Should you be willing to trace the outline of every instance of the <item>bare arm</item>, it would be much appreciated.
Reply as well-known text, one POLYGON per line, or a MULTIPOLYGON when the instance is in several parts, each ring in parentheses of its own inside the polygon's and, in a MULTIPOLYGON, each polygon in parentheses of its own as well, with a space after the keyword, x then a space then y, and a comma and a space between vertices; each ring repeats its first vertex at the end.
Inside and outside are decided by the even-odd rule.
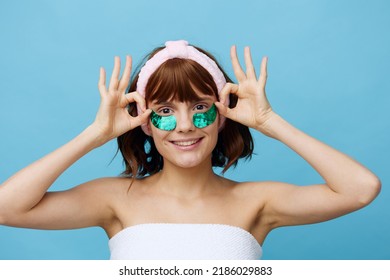
POLYGON ((18 172, 2 184, 0 188, 0 216, 3 223, 11 222, 10 217, 16 218, 17 215, 25 214, 35 207, 42 199, 48 189, 59 176, 70 166, 77 160, 97 146, 96 137, 92 127, 89 127, 75 138, 60 148, 35 162, 18 172))
POLYGON ((244 53, 246 68, 246 73, 242 69, 238 60, 235 47, 231 51, 231 55, 234 72, 238 80, 238 84, 227 84, 221 93, 220 102, 216 103, 220 113, 227 117, 253 128, 266 135, 280 141, 292 149, 308 162, 325 180, 325 184, 321 184, 304 187, 300 187, 289 184, 269 182, 265 193, 267 197, 264 207, 261 211, 260 219, 267 216, 267 221, 274 227, 286 225, 301 224, 318 222, 337 217, 360 208, 372 201, 379 193, 381 184, 378 178, 366 168, 346 155, 315 139, 292 126, 273 111, 266 97, 265 90, 267 75, 267 58, 263 58, 261 65, 261 74, 257 80, 252 61, 249 48, 246 48, 244 53), (236 107, 232 109, 223 106, 224 100, 230 93, 238 95, 238 101, 236 107))
POLYGON ((116 59, 108 90, 105 85, 106 79, 103 67, 100 72, 99 89, 101 97, 101 103, 95 121, 79 135, 63 146, 28 166, 17 173, 0 185, 0 223, 3 224, 24 227, 55 228, 62 227, 58 224, 60 220, 63 227, 69 228, 96 225, 101 221, 103 213, 109 213, 107 204, 105 212, 101 209, 104 205, 104 201, 93 200, 90 198, 105 198, 100 192, 101 181, 95 181, 65 192, 47 193, 48 189, 59 176, 76 161, 93 149, 145 122, 150 114, 148 110, 138 117, 131 117, 128 113, 126 107, 130 102, 137 102, 145 109, 145 100, 135 92, 124 95, 130 78, 131 66, 131 60, 128 56, 123 76, 120 80, 120 62, 118 56, 116 59), (96 191, 86 186, 97 186, 96 191), (83 211, 75 211, 80 209, 84 207, 83 211))
POLYGON ((348 156, 325 144, 295 128, 275 113, 268 120, 264 128, 267 134, 288 146, 297 153, 304 159, 321 175, 326 184, 323 184, 301 187, 280 183, 272 185, 269 189, 269 201, 264 212, 273 216, 276 226, 312 223, 319 222, 337 217, 356 210, 370 203, 379 193, 381 184, 378 178, 370 171, 359 163, 348 156))

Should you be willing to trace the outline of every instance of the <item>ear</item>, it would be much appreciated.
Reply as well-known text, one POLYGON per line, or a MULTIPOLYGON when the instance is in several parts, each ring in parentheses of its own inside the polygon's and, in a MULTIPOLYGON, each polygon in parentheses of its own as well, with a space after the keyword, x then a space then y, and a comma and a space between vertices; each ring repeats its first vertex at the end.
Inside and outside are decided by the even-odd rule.
POLYGON ((150 122, 149 122, 145 124, 140 125, 142 126, 141 127, 145 134, 149 136, 152 136, 152 131, 150 126, 150 122))
POLYGON ((220 114, 219 115, 219 121, 218 132, 222 131, 224 129, 225 125, 226 117, 225 117, 220 114))

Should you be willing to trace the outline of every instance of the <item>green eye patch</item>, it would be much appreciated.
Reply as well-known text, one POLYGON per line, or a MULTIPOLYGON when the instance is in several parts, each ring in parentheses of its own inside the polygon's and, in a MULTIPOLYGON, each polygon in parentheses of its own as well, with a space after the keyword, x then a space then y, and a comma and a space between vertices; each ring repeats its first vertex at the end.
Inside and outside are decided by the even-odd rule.
MULTIPOLYGON (((152 111, 151 116, 151 121, 154 126, 159 129, 167 131, 171 131, 175 129, 176 127, 177 121, 175 116, 174 115, 164 116, 158 115, 156 112, 152 111)), ((201 113, 197 113, 193 115, 193 123, 195 127, 199 128, 203 128, 208 126, 214 122, 216 118, 217 114, 217 109, 215 105, 213 104, 208 111, 201 113)))

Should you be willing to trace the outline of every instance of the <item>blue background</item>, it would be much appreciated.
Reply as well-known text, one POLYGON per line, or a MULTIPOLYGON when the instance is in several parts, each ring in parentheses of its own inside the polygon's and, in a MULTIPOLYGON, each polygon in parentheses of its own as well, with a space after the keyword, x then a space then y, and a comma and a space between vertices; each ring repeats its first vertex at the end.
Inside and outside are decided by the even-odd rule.
MULTIPOLYGON (((15 172, 70 140, 93 121, 99 102, 97 87, 99 67, 103 66, 111 73, 114 55, 119 55, 123 60, 126 54, 132 54, 135 65, 152 49, 168 40, 185 39, 214 53, 224 68, 233 76, 229 58, 229 47, 235 43, 241 51, 245 45, 251 46, 255 63, 259 65, 262 56, 269 55, 269 74, 267 93, 274 110, 300 129, 357 159, 381 177, 383 187, 380 196, 368 207, 338 219, 320 224, 277 229, 270 234, 264 245, 264 259, 390 259, 389 179, 389 129, 390 1, 359 1, 279 1, 211 0, 183 1, 176 0, 130 1, 41 1, 1 1, 0 8, 0 182, 4 181, 15 172)), ((0 259, 107 259, 109 254, 105 232, 99 228, 59 231, 19 229, 0 226, 0 259)), ((234 170, 225 175, 235 180, 274 180, 303 185, 323 182, 319 175, 302 159, 282 144, 255 132, 256 154, 250 162, 243 162, 234 170)), ((116 150, 116 142, 113 141, 87 155, 68 170, 55 183, 52 190, 62 190, 98 177, 118 175, 123 169, 120 155, 111 162, 116 150)))

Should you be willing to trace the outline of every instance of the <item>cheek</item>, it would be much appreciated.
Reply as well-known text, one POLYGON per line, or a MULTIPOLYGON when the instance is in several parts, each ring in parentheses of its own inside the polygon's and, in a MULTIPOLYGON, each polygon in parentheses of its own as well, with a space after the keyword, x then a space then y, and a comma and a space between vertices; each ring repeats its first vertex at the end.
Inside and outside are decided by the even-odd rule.
POLYGON ((209 135, 211 143, 213 143, 214 148, 217 143, 218 139, 218 122, 214 122, 214 123, 210 125, 203 129, 206 134, 209 135))
POLYGON ((160 130, 155 127, 149 121, 149 126, 151 133, 151 137, 152 137, 156 147, 159 152, 160 152, 160 150, 163 146, 164 140, 167 136, 169 133, 162 130, 160 130))
POLYGON ((218 134, 218 129, 219 121, 218 116, 213 123, 204 128, 203 128, 207 133, 212 134, 218 134))

